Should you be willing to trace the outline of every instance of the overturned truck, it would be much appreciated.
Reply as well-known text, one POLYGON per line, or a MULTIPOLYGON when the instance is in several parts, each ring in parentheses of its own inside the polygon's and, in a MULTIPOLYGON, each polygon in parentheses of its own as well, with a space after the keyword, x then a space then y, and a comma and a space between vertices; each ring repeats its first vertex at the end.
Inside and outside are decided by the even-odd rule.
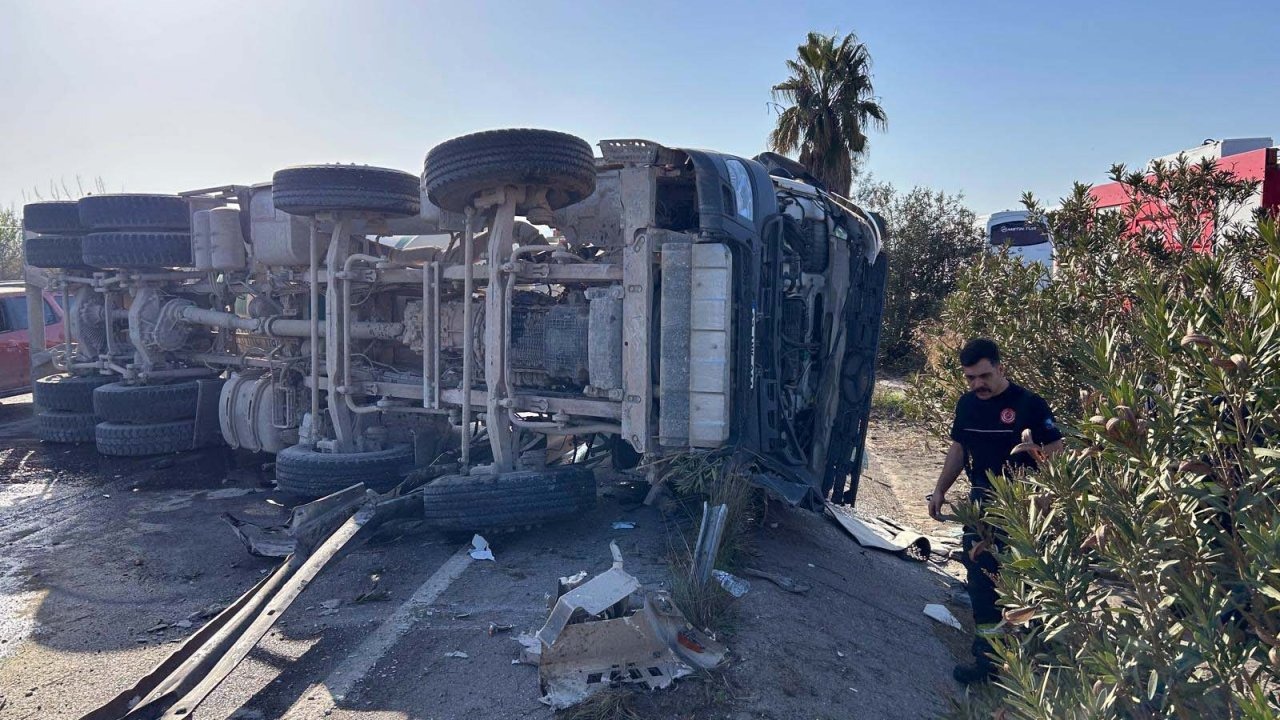
POLYGON ((426 517, 445 530, 505 530, 573 515, 595 502, 595 485, 583 462, 608 451, 619 468, 693 449, 727 449, 749 454, 763 483, 796 503, 851 502, 855 495, 872 386, 886 269, 880 218, 825 190, 792 161, 769 153, 751 159, 636 140, 602 140, 598 158, 581 138, 545 130, 485 131, 447 141, 429 151, 422 176, 360 165, 313 165, 280 169, 268 184, 217 187, 175 195, 101 195, 25 207, 27 263, 49 270, 49 289, 62 295, 69 319, 68 339, 49 353, 57 372, 35 383, 41 436, 51 442, 94 442, 104 454, 141 455, 179 451, 213 443, 274 454, 278 487, 308 499, 361 483, 374 491, 420 486, 426 517))

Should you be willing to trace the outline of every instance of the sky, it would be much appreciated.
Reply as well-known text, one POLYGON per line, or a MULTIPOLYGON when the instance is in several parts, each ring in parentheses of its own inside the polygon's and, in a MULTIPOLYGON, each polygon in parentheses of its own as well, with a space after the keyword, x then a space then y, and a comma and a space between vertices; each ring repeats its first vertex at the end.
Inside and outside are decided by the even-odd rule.
POLYGON ((0 206, 17 208, 56 185, 92 190, 97 177, 110 192, 169 192, 265 181, 280 167, 321 161, 380 165, 420 173, 424 153, 437 142, 472 131, 504 127, 544 127, 573 133, 588 140, 639 137, 676 147, 704 147, 750 157, 763 150, 776 116, 770 93, 807 32, 856 32, 874 58, 874 86, 889 119, 888 132, 872 134, 865 170, 902 189, 921 185, 963 195, 978 214, 1016 207, 1025 189, 1052 204, 1076 181, 1101 182, 1112 162, 1138 163, 1219 137, 1280 136, 1280 45, 1275 38, 1276 5, 1221 2, 810 2, 394 2, 390 0, 144 1, 0 0, 0 206))

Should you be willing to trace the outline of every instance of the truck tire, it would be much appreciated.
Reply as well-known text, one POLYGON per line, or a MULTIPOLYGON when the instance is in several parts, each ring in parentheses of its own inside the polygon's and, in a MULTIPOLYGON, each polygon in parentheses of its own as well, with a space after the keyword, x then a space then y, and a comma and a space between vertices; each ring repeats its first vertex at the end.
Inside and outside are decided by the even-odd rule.
POLYGON ((548 204, 553 211, 578 202, 589 196, 595 190, 596 174, 592 149, 586 141, 565 133, 535 129, 503 129, 465 135, 443 142, 430 150, 425 160, 424 181, 428 196, 433 203, 446 211, 463 212, 480 192, 508 185, 530 185, 546 187, 548 204))
POLYGON ((93 443, 95 439, 95 428, 99 421, 93 413, 75 413, 60 411, 46 411, 37 413, 37 436, 41 441, 56 443, 93 443))
POLYGON ((309 165, 282 169, 273 174, 272 199, 275 208, 289 214, 307 216, 328 212, 367 212, 399 216, 417 215, 420 210, 420 183, 418 178, 406 172, 386 168, 352 165, 309 165))
POLYGON ((377 492, 385 492, 395 486, 414 469, 415 455, 412 445, 396 446, 386 450, 360 453, 325 453, 304 445, 295 445, 280 451, 276 456, 276 483, 279 490, 304 497, 315 498, 325 496, 359 483, 377 492))
POLYGON ((592 509, 596 501, 596 484, 591 470, 580 466, 473 476, 450 475, 438 479, 424 487, 424 518, 428 526, 444 532, 501 532, 570 518, 592 509))
POLYGON ((95 429, 95 436, 98 453, 110 456, 133 457, 174 453, 194 449, 194 420, 181 420, 167 423, 137 424, 108 422, 100 422, 95 429))
POLYGON ((118 382, 100 386, 93 391, 94 412, 103 420, 110 422, 159 423, 189 419, 195 416, 200 384, 196 379, 172 384, 150 385, 128 385, 118 382))
POLYGON ((116 378, 112 376, 97 375, 79 376, 62 373, 39 378, 34 384, 33 401, 36 406, 47 411, 51 410, 75 413, 94 413, 93 392, 98 387, 113 382, 116 378))
POLYGON ((29 232, 55 234, 81 233, 83 229, 79 219, 78 204, 74 201, 52 201, 25 204, 23 208, 23 228, 29 232))
POLYGON ((192 264, 191 240, 189 233, 171 232, 104 232, 89 234, 83 238, 82 251, 82 262, 91 266, 105 268, 141 268, 186 267, 192 264))
POLYGON ((73 268, 83 266, 82 253, 82 238, 77 236, 44 235, 24 240, 24 254, 26 264, 34 267, 55 269, 60 268, 73 268))
POLYGON ((79 222, 87 230, 132 230, 189 232, 191 208, 186 199, 175 195, 145 194, 104 194, 83 197, 77 202, 79 222))

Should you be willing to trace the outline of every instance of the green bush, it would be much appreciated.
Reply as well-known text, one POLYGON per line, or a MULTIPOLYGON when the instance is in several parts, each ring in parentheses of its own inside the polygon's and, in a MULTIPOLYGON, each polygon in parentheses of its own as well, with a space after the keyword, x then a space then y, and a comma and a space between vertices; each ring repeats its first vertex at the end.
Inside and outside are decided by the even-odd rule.
POLYGON ((1113 169, 1133 198, 1120 212, 1099 212, 1082 185, 1044 220, 1055 236, 1058 265, 1054 278, 1037 277, 1008 258, 985 257, 961 278, 929 340, 929 366, 908 391, 911 407, 940 431, 962 389, 954 352, 969 335, 988 335, 1005 349, 1010 377, 1047 396, 1069 434, 1069 450, 1032 475, 998 482, 981 530, 1007 536, 999 582, 1007 625, 1021 629, 997 644, 1002 663, 1003 718, 1275 718, 1280 709, 1280 455, 1280 242, 1273 221, 1250 228, 1225 228, 1205 218, 1222 217, 1257 188, 1204 165, 1178 163, 1155 167, 1149 176, 1113 169), (1213 244, 1213 256, 1192 250, 1196 239, 1213 244))
POLYGON ((854 199, 884 216, 887 228, 884 251, 889 256, 879 360, 880 367, 891 372, 905 372, 920 369, 923 358, 915 333, 921 325, 938 317, 946 297, 955 288, 960 271, 982 252, 984 240, 973 212, 964 205, 962 197, 918 186, 903 195, 891 185, 865 177, 855 188, 854 199))

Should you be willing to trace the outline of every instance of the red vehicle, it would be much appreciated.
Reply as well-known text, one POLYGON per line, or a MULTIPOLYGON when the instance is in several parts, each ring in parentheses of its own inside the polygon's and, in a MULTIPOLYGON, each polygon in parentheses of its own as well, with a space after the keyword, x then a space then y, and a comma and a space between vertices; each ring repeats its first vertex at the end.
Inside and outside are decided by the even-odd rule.
MULTIPOLYGON (((28 329, 28 310, 25 286, 20 282, 10 283, 0 283, 0 398, 30 392, 31 374, 30 343, 28 329)), ((46 347, 52 347, 64 341, 64 311, 53 294, 44 291, 43 314, 45 327, 46 347)))
MULTIPOLYGON (((1190 163, 1197 163, 1206 157, 1215 160, 1218 168, 1226 170, 1243 180, 1256 180, 1260 184, 1254 196, 1230 217, 1224 218, 1226 222, 1249 223, 1255 210, 1263 209, 1273 213, 1280 212, 1280 167, 1277 156, 1279 148, 1273 146, 1273 140, 1267 137, 1206 141, 1203 145, 1160 158, 1169 163, 1182 154, 1190 163)), ((1129 197, 1123 184, 1113 182, 1093 187, 1090 192, 1097 201, 1099 208, 1118 208, 1128 204, 1129 197)), ((1141 224, 1160 224, 1163 214, 1159 208, 1151 205, 1142 209, 1146 219, 1141 224)), ((1205 242, 1193 244, 1193 249, 1205 252, 1211 251, 1208 239, 1215 232, 1213 227, 1205 227, 1205 242)))

